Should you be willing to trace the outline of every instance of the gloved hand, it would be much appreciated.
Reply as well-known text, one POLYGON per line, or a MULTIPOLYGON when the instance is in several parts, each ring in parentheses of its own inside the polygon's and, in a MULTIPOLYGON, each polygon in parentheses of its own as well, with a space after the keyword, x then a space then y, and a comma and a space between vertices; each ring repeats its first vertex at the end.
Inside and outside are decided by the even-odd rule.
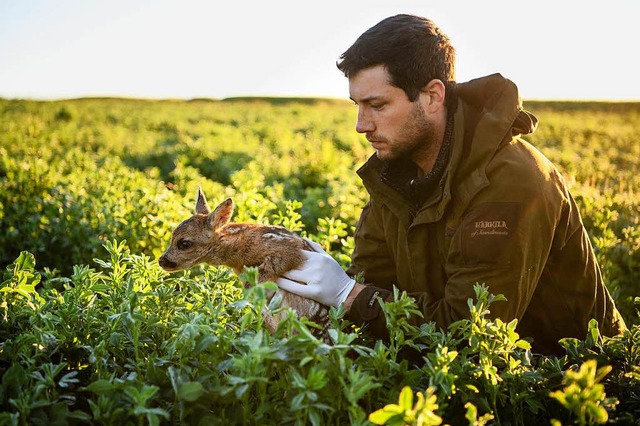
POLYGON ((316 301, 324 305, 337 307, 344 302, 357 282, 348 276, 339 264, 315 242, 307 240, 316 252, 302 251, 306 259, 298 269, 290 270, 282 277, 276 280, 277 285, 284 290, 316 301))

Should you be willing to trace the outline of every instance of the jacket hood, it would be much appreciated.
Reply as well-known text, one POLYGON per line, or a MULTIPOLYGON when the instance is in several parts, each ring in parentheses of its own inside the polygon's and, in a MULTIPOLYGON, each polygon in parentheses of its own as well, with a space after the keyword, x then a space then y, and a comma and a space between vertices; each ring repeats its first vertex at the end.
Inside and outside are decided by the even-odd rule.
POLYGON ((513 115, 513 121, 510 123, 512 128, 512 135, 533 133, 536 129, 538 124, 537 118, 531 113, 523 109, 522 102, 516 85, 511 81, 505 78, 500 74, 496 73, 488 76, 472 80, 462 83, 456 85, 456 94, 469 108, 477 113, 489 114, 489 119, 492 115, 501 114, 508 122, 513 115))

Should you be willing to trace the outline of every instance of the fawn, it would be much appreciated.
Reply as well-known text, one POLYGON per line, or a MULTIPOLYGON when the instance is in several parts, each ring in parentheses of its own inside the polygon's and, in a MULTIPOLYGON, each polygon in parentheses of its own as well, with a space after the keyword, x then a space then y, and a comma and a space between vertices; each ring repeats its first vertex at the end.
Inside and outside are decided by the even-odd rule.
MULTIPOLYGON (((229 223, 235 206, 231 198, 227 198, 211 212, 204 194, 199 187, 196 200, 195 214, 190 218, 182 222, 173 232, 169 248, 158 260, 160 266, 165 270, 171 272, 189 268, 200 263, 205 263, 216 266, 223 265, 231 267, 237 275, 247 266, 258 267, 260 282, 274 281, 289 270, 297 268, 305 260, 300 250, 314 251, 307 241, 284 227, 243 223, 229 223)), ((329 308, 315 301, 279 289, 268 297, 270 299, 279 294, 282 298, 282 306, 289 306, 301 317, 306 317, 322 326, 322 334, 328 326, 328 316, 329 308)), ((271 331, 275 331, 283 317, 263 312, 266 323, 271 331)))

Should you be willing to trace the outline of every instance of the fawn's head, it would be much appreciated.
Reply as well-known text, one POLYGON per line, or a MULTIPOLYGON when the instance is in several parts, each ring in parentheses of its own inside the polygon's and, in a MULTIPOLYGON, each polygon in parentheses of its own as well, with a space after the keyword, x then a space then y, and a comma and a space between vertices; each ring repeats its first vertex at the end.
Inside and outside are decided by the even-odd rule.
POLYGON ((189 268, 205 261, 216 261, 216 253, 219 240, 217 231, 228 223, 232 215, 234 206, 233 201, 229 198, 222 202, 214 211, 210 210, 202 190, 199 187, 196 200, 195 214, 190 218, 182 222, 173 232, 169 248, 158 260, 159 265, 166 271, 176 271, 189 268))

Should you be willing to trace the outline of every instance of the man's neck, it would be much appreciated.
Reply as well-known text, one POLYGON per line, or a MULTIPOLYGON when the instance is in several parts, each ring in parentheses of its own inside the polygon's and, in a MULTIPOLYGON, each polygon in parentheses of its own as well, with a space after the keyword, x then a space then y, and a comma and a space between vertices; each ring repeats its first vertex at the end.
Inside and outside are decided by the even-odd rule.
POLYGON ((447 122, 447 113, 445 108, 440 118, 434 121, 434 127, 433 140, 426 144, 424 151, 416 152, 412 160, 418 167, 418 177, 424 176, 432 171, 436 163, 442 146, 445 135, 447 122))
POLYGON ((429 149, 421 158, 416 158, 412 161, 419 167, 417 173, 418 177, 422 177, 426 175, 432 171, 434 167, 436 162, 442 145, 443 139, 439 138, 437 143, 430 144, 429 149))

